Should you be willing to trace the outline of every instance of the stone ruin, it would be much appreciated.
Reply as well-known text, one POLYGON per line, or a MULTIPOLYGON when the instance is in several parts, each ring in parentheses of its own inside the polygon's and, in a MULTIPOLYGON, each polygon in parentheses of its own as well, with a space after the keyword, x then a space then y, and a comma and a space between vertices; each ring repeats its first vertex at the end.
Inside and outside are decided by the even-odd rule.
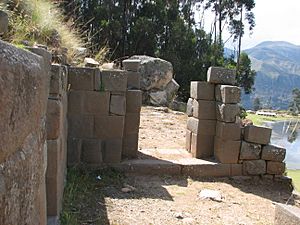
POLYGON ((231 164, 231 176, 252 175, 261 175, 273 177, 275 175, 282 175, 285 171, 285 165, 284 161, 287 150, 278 146, 270 145, 270 141, 272 130, 269 128, 251 125, 243 127, 239 118, 240 108, 238 104, 240 101, 241 89, 234 85, 236 82, 235 71, 228 69, 217 67, 212 67, 208 69, 207 78, 207 82, 195 81, 191 82, 190 98, 187 104, 187 113, 188 117, 186 135, 186 148, 195 158, 205 159, 214 158, 219 162, 223 164, 231 164))

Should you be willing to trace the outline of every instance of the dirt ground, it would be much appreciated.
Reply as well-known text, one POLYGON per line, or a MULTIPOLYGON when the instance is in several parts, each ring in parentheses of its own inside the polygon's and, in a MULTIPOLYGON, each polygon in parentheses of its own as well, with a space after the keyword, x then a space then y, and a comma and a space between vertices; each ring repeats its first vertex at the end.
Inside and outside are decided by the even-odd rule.
MULTIPOLYGON (((115 172, 110 173, 105 171, 99 172, 99 180, 97 172, 93 171, 91 175, 79 175, 75 173, 72 178, 72 172, 67 172, 72 179, 68 178, 67 193, 70 193, 70 198, 65 197, 65 203, 64 224, 85 224, 144 225, 209 224, 213 225, 224 224, 229 225, 274 224, 275 208, 275 202, 284 203, 288 202, 300 206, 300 201, 293 196, 290 186, 285 182, 274 182, 265 178, 222 178, 208 179, 202 178, 197 180, 186 177, 152 176, 121 175, 115 172), (208 199, 202 199, 198 197, 200 191, 206 189, 219 191, 222 197, 221 202, 208 199), (129 186, 130 192, 124 192, 123 188, 129 186), (67 222, 76 217, 72 222, 67 222)), ((182 113, 170 111, 163 108, 143 107, 141 115, 140 136, 139 149, 183 149, 185 145, 185 136, 186 116, 182 113)))

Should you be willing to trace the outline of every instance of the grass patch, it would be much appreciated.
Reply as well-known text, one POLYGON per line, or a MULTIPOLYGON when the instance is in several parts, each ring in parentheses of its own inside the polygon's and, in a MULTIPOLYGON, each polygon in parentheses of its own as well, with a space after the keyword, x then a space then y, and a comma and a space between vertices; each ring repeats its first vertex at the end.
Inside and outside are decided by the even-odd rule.
POLYGON ((300 192, 300 170, 287 170, 287 175, 291 177, 293 181, 294 186, 297 191, 300 192))
POLYGON ((124 179, 124 175, 112 169, 98 170, 92 170, 73 168, 69 168, 67 176, 67 183, 64 191, 63 204, 63 210, 61 214, 61 224, 65 225, 96 224, 96 225, 105 224, 106 216, 106 208, 104 198, 105 195, 103 190, 107 185, 121 187, 124 179), (100 179, 96 179, 99 175, 100 179))
POLYGON ((292 116, 286 115, 279 115, 276 117, 272 117, 264 116, 253 114, 248 114, 246 118, 252 120, 254 124, 259 126, 264 124, 263 123, 267 121, 271 121, 275 122, 278 121, 293 120, 299 119, 299 117, 292 116))

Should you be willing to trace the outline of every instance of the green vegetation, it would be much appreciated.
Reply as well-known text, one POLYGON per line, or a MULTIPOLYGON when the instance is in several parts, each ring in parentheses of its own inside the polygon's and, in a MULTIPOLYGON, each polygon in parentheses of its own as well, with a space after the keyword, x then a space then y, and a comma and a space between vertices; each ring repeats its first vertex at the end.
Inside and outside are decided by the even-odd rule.
POLYGON ((277 115, 277 117, 264 116, 253 114, 248 114, 247 117, 247 119, 249 119, 253 121, 254 125, 262 125, 264 122, 269 121, 280 121, 291 120, 295 120, 299 117, 297 117, 286 115, 277 115))
POLYGON ((289 110, 292 114, 293 115, 298 115, 300 110, 300 89, 296 88, 295 89, 294 88, 292 92, 293 98, 293 99, 290 105, 289 110))
POLYGON ((17 46, 22 46, 25 42, 29 45, 40 44, 44 44, 53 49, 59 50, 62 47, 67 48, 70 57, 74 57, 74 49, 83 46, 79 33, 66 22, 64 22, 64 17, 59 8, 49 1, 45 0, 8 0, 6 4, 0 4, 0 8, 8 12, 10 20, 9 23, 9 31, 3 38, 3 39, 16 45, 17 46))
POLYGON ((299 193, 300 191, 300 170, 287 170, 287 175, 291 177, 293 181, 294 186, 299 193))
POLYGON ((61 214, 61 221, 62 225, 71 225, 88 224, 92 223, 96 225, 105 224, 106 217, 105 204, 104 198, 105 196, 103 188, 109 184, 113 186, 120 187, 123 185, 123 181, 124 177, 123 174, 119 173, 112 169, 98 170, 89 170, 85 169, 69 168, 67 176, 67 184, 64 191, 63 206, 63 210, 61 214))

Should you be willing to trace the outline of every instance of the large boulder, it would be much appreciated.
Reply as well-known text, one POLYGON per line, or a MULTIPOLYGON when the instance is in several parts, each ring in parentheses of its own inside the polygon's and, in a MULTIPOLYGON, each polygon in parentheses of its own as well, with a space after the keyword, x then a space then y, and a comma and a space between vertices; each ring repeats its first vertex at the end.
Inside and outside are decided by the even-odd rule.
POLYGON ((162 59, 148 56, 140 55, 136 55, 129 58, 132 59, 136 59, 141 60, 140 68, 141 78, 141 90, 146 91, 148 91, 152 89, 164 90, 168 83, 172 80, 173 76, 173 67, 171 63, 162 59))

